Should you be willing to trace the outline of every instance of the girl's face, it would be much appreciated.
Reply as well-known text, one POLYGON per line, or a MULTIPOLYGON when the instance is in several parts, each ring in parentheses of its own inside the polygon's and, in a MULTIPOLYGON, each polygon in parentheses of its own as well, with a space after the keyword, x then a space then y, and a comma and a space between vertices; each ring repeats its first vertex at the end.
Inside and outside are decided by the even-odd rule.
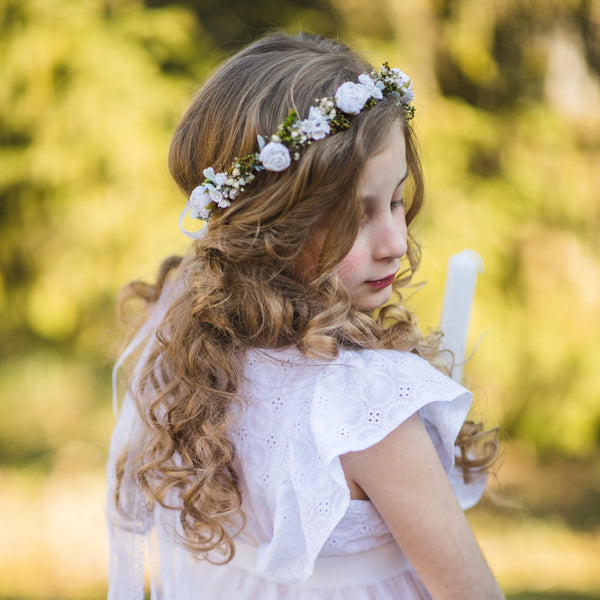
POLYGON ((407 229, 403 199, 404 182, 408 176, 404 136, 400 124, 395 124, 386 143, 379 152, 368 159, 359 180, 359 193, 364 204, 363 220, 356 239, 350 251, 338 265, 336 271, 349 294, 354 307, 363 311, 371 311, 381 306, 390 299, 392 291, 391 286, 400 265, 400 260, 407 251, 407 229))

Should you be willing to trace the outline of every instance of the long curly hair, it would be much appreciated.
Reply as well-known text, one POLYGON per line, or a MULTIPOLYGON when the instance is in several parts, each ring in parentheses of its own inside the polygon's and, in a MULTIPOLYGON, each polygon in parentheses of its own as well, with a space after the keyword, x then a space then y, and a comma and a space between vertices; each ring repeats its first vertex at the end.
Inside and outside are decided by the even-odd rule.
MULTIPOLYGON (((402 303, 402 293, 419 263, 420 249, 410 232, 423 203, 423 180, 415 137, 401 107, 384 100, 353 118, 350 128, 311 145, 299 160, 281 173, 263 172, 225 211, 215 211, 204 238, 195 242, 185 258, 171 257, 164 262, 155 285, 134 282, 125 289, 122 300, 137 296, 145 301, 149 312, 168 287, 170 307, 157 332, 155 342, 142 367, 133 394, 146 431, 144 443, 129 470, 151 502, 180 510, 184 546, 200 556, 218 548, 226 561, 233 555, 233 539, 243 524, 238 482, 232 465, 235 451, 227 433, 231 406, 235 401, 247 349, 295 346, 308 357, 334 358, 340 348, 390 348, 413 352, 440 366, 447 363, 439 352, 440 335, 423 336, 402 303), (394 284, 394 304, 368 315, 353 307, 334 270, 355 243, 363 208, 356 188, 365 162, 385 144, 392 124, 400 123, 405 139, 408 171, 406 220, 410 231, 403 271, 394 284), (318 227, 326 222, 329 226, 312 279, 308 282, 298 266, 318 227)), ((273 34, 257 41, 223 64, 199 90, 174 133, 169 158, 170 173, 186 196, 204 179, 203 168, 226 169, 235 159, 255 151, 257 135, 273 133, 293 108, 304 116, 317 98, 332 96, 339 85, 371 70, 371 66, 341 43, 310 35, 273 34)), ((467 422, 459 438, 465 475, 489 465, 497 448, 479 425, 467 422)))

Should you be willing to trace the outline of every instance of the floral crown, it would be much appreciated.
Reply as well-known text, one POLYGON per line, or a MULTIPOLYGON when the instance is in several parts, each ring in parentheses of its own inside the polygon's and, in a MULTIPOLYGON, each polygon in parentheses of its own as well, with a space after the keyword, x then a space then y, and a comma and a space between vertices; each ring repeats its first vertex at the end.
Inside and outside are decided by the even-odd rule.
POLYGON ((380 72, 364 73, 358 76, 358 83, 348 81, 340 85, 333 97, 317 99, 317 105, 311 107, 307 119, 301 120, 295 110, 291 110, 288 116, 268 142, 262 136, 258 136, 259 151, 235 160, 226 171, 216 173, 212 167, 203 170, 205 180, 193 190, 180 221, 180 227, 185 234, 196 239, 204 235, 207 226, 196 232, 190 232, 183 229, 182 222, 188 210, 192 218, 208 221, 216 208, 224 209, 255 180, 256 174, 264 170, 278 172, 283 171, 291 165, 292 160, 298 161, 302 151, 314 141, 320 140, 333 133, 349 128, 352 117, 372 107, 385 96, 393 99, 402 106, 407 120, 414 117, 414 107, 410 105, 414 98, 411 79, 399 69, 390 68, 387 62, 382 65, 380 72))

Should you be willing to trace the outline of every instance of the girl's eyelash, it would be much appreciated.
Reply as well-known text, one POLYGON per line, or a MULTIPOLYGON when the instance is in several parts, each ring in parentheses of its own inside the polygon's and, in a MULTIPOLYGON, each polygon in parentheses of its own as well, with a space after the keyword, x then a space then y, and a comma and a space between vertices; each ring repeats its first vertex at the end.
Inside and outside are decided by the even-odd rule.
MULTIPOLYGON (((392 199, 390 202, 390 209, 405 208, 406 206, 404 196, 400 198, 395 200, 392 199)), ((366 223, 367 223, 370 217, 369 212, 363 207, 361 218, 361 224, 360 222, 361 227, 366 223)))

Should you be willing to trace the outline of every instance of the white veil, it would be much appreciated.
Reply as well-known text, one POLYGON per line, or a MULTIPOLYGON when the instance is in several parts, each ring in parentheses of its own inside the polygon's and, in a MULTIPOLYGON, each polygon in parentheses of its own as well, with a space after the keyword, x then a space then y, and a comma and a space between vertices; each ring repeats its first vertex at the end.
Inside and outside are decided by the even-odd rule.
MULTIPOLYGON (((153 520, 153 509, 149 504, 144 492, 137 483, 132 468, 134 461, 143 449, 146 438, 145 426, 139 414, 134 395, 139 386, 141 370, 156 342, 156 333, 174 299, 173 285, 170 281, 165 286, 157 303, 146 320, 115 365, 112 378, 113 388, 113 407, 117 420, 111 441, 107 469, 107 490, 106 509, 110 546, 109 581, 108 600, 144 600, 144 580, 146 560, 153 520), (139 355, 119 409, 118 374, 124 363, 135 354, 139 355)), ((153 573, 153 588, 156 580, 153 573)), ((157 597, 153 589, 152 597, 157 597)))

